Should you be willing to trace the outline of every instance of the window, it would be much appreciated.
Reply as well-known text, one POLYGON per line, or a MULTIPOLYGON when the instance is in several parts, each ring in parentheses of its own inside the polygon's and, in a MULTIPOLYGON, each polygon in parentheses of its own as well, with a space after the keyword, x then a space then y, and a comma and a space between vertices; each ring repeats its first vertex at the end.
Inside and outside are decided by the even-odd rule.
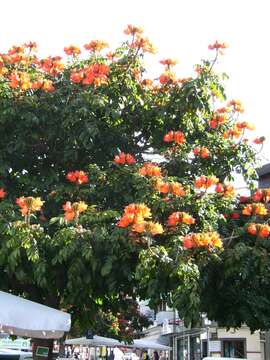
POLYGON ((245 344, 244 340, 240 340, 236 339, 237 340, 223 340, 223 355, 224 357, 241 358, 245 358, 245 344))

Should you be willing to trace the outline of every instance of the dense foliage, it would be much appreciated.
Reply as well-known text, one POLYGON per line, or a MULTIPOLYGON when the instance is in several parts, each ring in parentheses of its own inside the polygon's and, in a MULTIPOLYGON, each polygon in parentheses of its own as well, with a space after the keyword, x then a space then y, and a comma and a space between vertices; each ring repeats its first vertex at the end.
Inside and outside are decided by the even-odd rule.
MULTIPOLYGON (((242 173, 251 189, 255 178, 255 150, 245 137, 253 125, 239 119, 243 109, 239 100, 226 101, 223 83, 227 76, 214 73, 214 66, 225 45, 216 42, 208 48, 214 52, 214 60, 206 60, 196 66, 194 78, 179 79, 172 69, 176 62, 168 58, 161 61, 165 69, 156 80, 148 79, 143 63, 144 54, 155 49, 139 28, 129 25, 125 32, 130 38, 114 51, 105 54, 106 42, 94 40, 85 45, 85 56, 80 56, 81 50, 74 46, 65 47, 65 52, 68 56, 64 63, 58 56, 39 59, 35 53, 35 42, 13 47, 6 53, 0 55, 0 178, 1 184, 0 251, 1 287, 55 307, 65 309, 73 314, 74 324, 82 330, 91 327, 103 334, 113 332, 129 339, 146 321, 140 318, 133 302, 138 297, 149 298, 154 306, 163 299, 176 308, 188 324, 197 322, 201 311, 229 326, 245 322, 253 328, 268 327, 268 317, 264 314, 268 301, 263 294, 263 289, 268 286, 268 226, 262 236, 259 227, 254 236, 244 225, 249 216, 240 209, 236 220, 232 215, 239 202, 231 183, 235 172, 242 173), (239 287, 250 293, 239 300, 237 296, 239 287), (233 296, 240 303, 237 308, 231 301, 233 296), (150 161, 159 154, 159 165, 150 161), (258 301, 251 296, 261 291, 258 301), (230 316, 224 316, 224 305, 230 316)), ((258 212, 252 204, 251 223, 263 222, 268 213, 263 211, 265 205, 260 205, 258 212)), ((254 143, 261 144, 264 138, 257 138, 254 143)))

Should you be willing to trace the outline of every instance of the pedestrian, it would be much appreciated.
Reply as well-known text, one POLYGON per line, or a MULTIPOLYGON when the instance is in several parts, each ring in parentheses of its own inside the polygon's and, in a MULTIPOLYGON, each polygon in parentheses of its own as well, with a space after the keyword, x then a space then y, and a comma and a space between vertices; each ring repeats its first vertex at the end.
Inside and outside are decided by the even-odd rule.
POLYGON ((157 351, 154 351, 153 356, 153 360, 159 360, 159 355, 157 351))
POLYGON ((142 354, 142 360, 150 360, 148 353, 145 349, 142 354))

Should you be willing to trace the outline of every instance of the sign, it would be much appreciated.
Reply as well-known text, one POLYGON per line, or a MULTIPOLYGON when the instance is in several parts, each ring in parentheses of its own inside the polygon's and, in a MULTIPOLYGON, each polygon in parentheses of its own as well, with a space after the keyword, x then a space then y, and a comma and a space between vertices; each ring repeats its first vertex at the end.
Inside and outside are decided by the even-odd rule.
POLYGON ((221 352, 221 341, 210 341, 209 344, 209 350, 211 353, 214 352, 221 352))
POLYGON ((49 347, 47 347, 37 346, 36 351, 36 356, 43 357, 48 357, 49 351, 49 347))
POLYGON ((4 338, 0 339, 0 348, 5 348, 16 349, 23 350, 21 349, 27 350, 31 349, 30 340, 31 339, 19 339, 13 340, 9 338, 4 338))

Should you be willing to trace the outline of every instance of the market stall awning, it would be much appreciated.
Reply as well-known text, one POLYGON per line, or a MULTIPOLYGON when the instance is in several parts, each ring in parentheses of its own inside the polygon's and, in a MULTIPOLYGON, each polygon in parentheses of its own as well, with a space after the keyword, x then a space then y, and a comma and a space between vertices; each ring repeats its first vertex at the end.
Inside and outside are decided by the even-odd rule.
POLYGON ((54 339, 62 337, 64 333, 70 330, 71 320, 70 314, 54 309, 38 303, 36 303, 14 295, 0 291, 0 331, 11 334, 25 337, 54 339))
POLYGON ((122 345, 118 340, 111 338, 104 337, 95 335, 94 334, 93 339, 88 339, 85 337, 70 339, 66 340, 65 343, 67 345, 81 345, 93 347, 104 346, 113 347, 118 346, 122 346, 122 345))
POLYGON ((134 348, 158 350, 171 350, 171 347, 164 345, 154 340, 148 340, 143 338, 141 339, 135 339, 132 345, 130 345, 134 348))
POLYGON ((136 339, 133 343, 129 344, 122 343, 115 339, 111 338, 103 337, 95 335, 92 339, 88 339, 85 337, 70 339, 66 340, 65 343, 67 345, 80 345, 96 347, 100 346, 115 347, 121 347, 134 348, 143 349, 164 350, 170 350, 172 349, 168 346, 161 344, 154 340, 140 339, 136 339))

